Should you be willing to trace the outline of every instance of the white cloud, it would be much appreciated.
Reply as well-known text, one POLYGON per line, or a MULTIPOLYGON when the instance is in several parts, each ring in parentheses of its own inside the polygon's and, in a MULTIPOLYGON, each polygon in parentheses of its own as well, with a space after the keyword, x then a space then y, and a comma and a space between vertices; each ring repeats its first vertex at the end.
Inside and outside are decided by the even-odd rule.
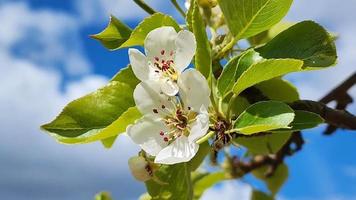
POLYGON ((62 69, 70 75, 80 75, 90 72, 91 66, 83 52, 82 46, 80 42, 79 30, 80 25, 74 16, 62 12, 42 9, 36 10, 32 10, 26 2, 14 2, 1 4, 0 9, 0 18, 7 20, 2 20, 1 27, 4 31, 0 31, 0 46, 8 51, 13 55, 25 59, 42 66, 62 69))
POLYGON ((202 196, 202 200, 214 200, 218 199, 229 200, 236 200, 234 199, 243 200, 250 200, 252 190, 250 186, 247 184, 241 182, 235 181, 225 181, 225 182, 207 190, 202 196))
POLYGON ((134 181, 129 172, 126 161, 139 150, 124 134, 111 150, 105 150, 99 143, 79 146, 67 146, 55 143, 54 139, 39 130, 40 125, 54 118, 60 111, 63 106, 71 100, 94 90, 107 82, 107 78, 95 75, 87 74, 91 68, 90 63, 83 54, 76 19, 69 14, 43 9, 34 11, 24 2, 7 2, 0 5, 0 16, 3 20, 2 27, 4 31, 0 31, 0 111, 1 140, 0 151, 0 191, 2 198, 16 200, 42 200, 49 199, 53 200, 92 199, 94 194, 102 190, 112 191, 117 198, 133 199, 143 191, 143 186, 134 181), (63 84, 63 74, 78 75, 82 77, 75 81, 63 84), (64 64, 63 68, 57 67, 64 64))

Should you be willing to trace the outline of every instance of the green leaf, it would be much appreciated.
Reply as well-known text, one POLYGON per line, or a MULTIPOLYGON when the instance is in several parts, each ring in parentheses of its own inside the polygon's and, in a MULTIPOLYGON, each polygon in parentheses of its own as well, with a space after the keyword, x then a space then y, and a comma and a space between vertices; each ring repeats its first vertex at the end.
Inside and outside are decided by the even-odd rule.
POLYGON ((304 67, 315 68, 327 67, 335 64, 337 58, 335 45, 334 40, 330 34, 322 27, 316 23, 312 21, 305 21, 297 24, 284 31, 277 36, 265 45, 257 50, 264 58, 291 58, 300 59, 304 61, 304 67))
MULTIPOLYGON (((295 113, 295 117, 293 121, 290 125, 291 129, 288 130, 294 131, 298 131, 306 129, 308 129, 316 127, 325 121, 318 115, 314 113, 306 111, 296 110, 295 113)), ((276 130, 276 131, 280 131, 280 130, 276 130)), ((282 131, 283 131, 283 129, 281 130, 282 131)))
POLYGON ((110 148, 113 144, 117 136, 122 133, 125 132, 127 126, 134 123, 136 120, 142 117, 141 113, 140 113, 136 107, 131 107, 119 117, 109 125, 104 128, 100 129, 94 129, 82 135, 73 138, 67 137, 63 137, 53 134, 51 135, 54 136, 60 143, 71 144, 83 144, 93 142, 100 140, 102 140, 103 145, 107 148, 110 148))
POLYGON ((253 190, 252 193, 251 200, 274 200, 274 198, 263 192, 257 190, 253 190))
POLYGON ((191 171, 194 171, 199 168, 199 167, 204 160, 206 156, 210 153, 212 148, 210 146, 208 142, 205 142, 199 145, 199 149, 197 153, 193 158, 192 160, 188 162, 188 164, 190 167, 191 171))
POLYGON ((190 170, 188 164, 184 163, 172 165, 162 165, 159 170, 155 174, 160 181, 167 184, 160 184, 154 181, 155 180, 150 180, 145 182, 147 190, 152 199, 163 200, 192 200, 193 196, 193 190, 190 175, 190 170))
POLYGON ((224 15, 228 26, 233 35, 238 39, 248 38, 255 35, 268 29, 280 21, 287 13, 293 1, 294 0, 258 0, 260 1, 252 0, 218 0, 219 4, 224 15))
POLYGON ((206 173, 200 176, 199 177, 197 180, 194 180, 194 200, 199 200, 203 194, 206 190, 212 187, 216 184, 224 180, 228 180, 227 179, 225 175, 225 172, 215 172, 213 173, 206 173))
MULTIPOLYGON (((250 106, 250 104, 246 98, 239 96, 238 96, 231 101, 233 101, 230 108, 232 116, 238 116, 245 110, 250 106)), ((225 113, 227 113, 228 102, 230 99, 223 105, 224 114, 225 113), (224 107, 225 105, 225 109, 224 107)))
POLYGON ((264 81, 272 79, 292 72, 300 71, 304 61, 292 59, 271 59, 269 60, 265 60, 255 64, 251 66, 245 71, 242 74, 235 84, 233 90, 233 92, 237 95, 247 88, 264 81))
POLYGON ((177 32, 180 31, 180 28, 176 21, 171 17, 167 15, 160 13, 156 13, 152 15, 143 20, 133 31, 130 37, 127 41, 122 44, 120 48, 135 46, 143 45, 146 37, 149 32, 157 28, 164 26, 172 26, 177 32))
POLYGON ((131 30, 130 28, 115 17, 111 15, 109 24, 108 25, 103 31, 97 34, 93 35, 91 35, 91 37, 99 41, 107 48, 111 50, 113 50, 117 49, 129 38, 131 34, 131 30))
POLYGON ((293 120, 295 115, 293 110, 289 106, 284 103, 276 101, 262 101, 252 105, 243 112, 238 118, 235 122, 234 127, 238 132, 242 134, 249 135, 256 133, 268 131, 283 128, 288 128, 288 126, 293 120))
POLYGON ((270 29, 260 33, 252 37, 248 38, 248 42, 249 41, 251 45, 256 46, 263 44, 268 42, 278 35, 280 33, 284 31, 294 25, 295 23, 283 21, 282 21, 278 23, 270 28, 270 29))
POLYGON ((196 38, 197 46, 194 63, 195 61, 195 68, 199 71, 208 79, 212 71, 212 65, 211 48, 207 35, 205 28, 205 25, 202 16, 201 16, 198 4, 195 0, 193 0, 192 4, 191 4, 193 7, 191 23, 192 30, 196 38))
POLYGON ((56 119, 50 123, 42 126, 44 130, 57 134, 64 137, 77 137, 91 131, 96 133, 98 129, 102 129, 108 126, 129 108, 135 105, 132 97, 133 89, 127 84, 115 81, 113 81, 106 86, 92 93, 73 101, 67 105, 56 119))
POLYGON ((247 148, 249 152, 255 155, 267 155, 277 153, 289 139, 292 133, 289 131, 283 131, 275 133, 270 133, 265 135, 261 135, 250 137, 239 137, 233 140, 237 143, 247 148))
POLYGON ((267 172, 267 167, 262 167, 252 171, 252 173, 255 177, 264 181, 271 192, 273 196, 278 192, 283 185, 287 179, 289 174, 287 165, 286 165, 283 163, 277 167, 277 168, 273 176, 267 178, 265 175, 266 170, 267 172))
POLYGON ((262 82, 254 86, 262 92, 264 96, 268 97, 269 99, 274 100, 281 101, 289 103, 299 100, 299 94, 296 87, 294 86, 289 82, 285 80, 279 78, 275 78, 267 81, 262 82))
POLYGON ((257 52, 256 52, 252 49, 250 49, 245 52, 239 56, 237 56, 231 59, 226 65, 223 70, 223 71, 218 80, 217 85, 220 95, 223 97, 230 93, 236 81, 241 75, 244 71, 245 71, 253 64, 261 60, 262 59, 257 52))
POLYGON ((111 193, 105 192, 100 192, 100 193, 95 195, 95 200, 112 200, 112 198, 110 194, 111 193))
POLYGON ((133 88, 135 88, 138 83, 140 83, 140 80, 136 78, 135 74, 134 74, 130 65, 129 65, 126 67, 121 69, 111 80, 112 81, 116 81, 128 84, 129 85, 133 88))

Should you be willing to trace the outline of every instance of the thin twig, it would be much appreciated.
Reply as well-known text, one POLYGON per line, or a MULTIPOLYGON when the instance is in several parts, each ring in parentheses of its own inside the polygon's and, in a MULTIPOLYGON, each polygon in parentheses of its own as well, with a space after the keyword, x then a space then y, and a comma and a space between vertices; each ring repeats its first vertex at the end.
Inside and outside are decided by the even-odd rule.
POLYGON ((142 0, 133 0, 136 4, 149 14, 151 15, 157 12, 142 0))
POLYGON ((181 14, 184 19, 186 18, 186 15, 184 11, 180 6, 176 0, 171 0, 171 2, 175 7, 180 14, 181 14))

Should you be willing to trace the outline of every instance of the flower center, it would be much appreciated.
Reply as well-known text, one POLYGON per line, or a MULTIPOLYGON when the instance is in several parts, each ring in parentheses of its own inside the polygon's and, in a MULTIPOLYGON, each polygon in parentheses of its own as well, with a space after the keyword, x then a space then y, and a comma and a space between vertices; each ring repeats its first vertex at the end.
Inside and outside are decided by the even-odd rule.
POLYGON ((175 71, 174 62, 174 51, 167 52, 166 50, 161 50, 160 55, 156 55, 154 58, 153 63, 154 68, 155 66, 155 72, 158 73, 162 74, 165 77, 167 77, 175 81, 177 81, 178 75, 176 69, 175 71))
POLYGON ((185 109, 178 99, 180 98, 178 97, 169 97, 169 102, 173 105, 173 109, 168 109, 165 105, 161 105, 161 107, 156 109, 153 109, 153 113, 162 115, 162 120, 165 124, 169 131, 165 132, 163 130, 159 132, 159 134, 165 142, 170 143, 174 142, 173 141, 181 136, 189 136, 190 130, 190 124, 196 120, 197 113, 191 110, 190 106, 186 109, 185 109))

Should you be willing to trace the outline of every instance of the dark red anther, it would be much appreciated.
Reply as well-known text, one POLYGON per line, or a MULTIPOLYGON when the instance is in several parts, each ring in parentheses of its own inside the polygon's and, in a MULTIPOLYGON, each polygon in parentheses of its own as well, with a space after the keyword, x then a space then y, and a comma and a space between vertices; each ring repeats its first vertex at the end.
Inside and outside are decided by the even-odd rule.
POLYGON ((157 57, 154 58, 156 59, 154 60, 159 61, 159 58, 157 57))
POLYGON ((167 142, 169 141, 168 137, 164 137, 164 141, 167 142))
POLYGON ((164 55, 165 54, 165 50, 161 50, 161 55, 164 55))
POLYGON ((158 112, 158 110, 157 109, 153 109, 153 112, 157 114, 158 112))
POLYGON ((165 109, 165 105, 160 106, 163 108, 161 109, 165 109))
POLYGON ((161 130, 160 135, 163 136, 164 134, 163 130, 162 132, 161 130))

